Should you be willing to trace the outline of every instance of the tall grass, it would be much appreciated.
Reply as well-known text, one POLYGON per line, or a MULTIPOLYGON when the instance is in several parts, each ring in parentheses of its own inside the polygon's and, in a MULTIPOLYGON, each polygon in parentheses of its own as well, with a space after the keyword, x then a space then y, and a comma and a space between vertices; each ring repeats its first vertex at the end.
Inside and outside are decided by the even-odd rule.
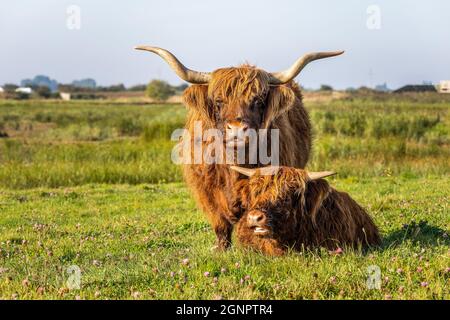
MULTIPOLYGON (((174 129, 184 127, 185 108, 179 105, 160 105, 116 104, 105 102, 52 102, 44 101, 8 102, 2 101, 0 105, 0 129, 10 137, 0 139, 0 187, 8 188, 57 187, 80 185, 88 183, 150 183, 181 181, 181 169, 170 161, 171 148, 175 144, 168 139, 174 129)), ((337 170, 341 176, 366 177, 384 175, 420 176, 437 175, 449 174, 450 138, 450 126, 448 118, 449 102, 427 96, 400 98, 394 95, 390 98, 382 97, 349 98, 327 102, 306 104, 310 113, 315 135, 313 156, 309 168, 337 170)))

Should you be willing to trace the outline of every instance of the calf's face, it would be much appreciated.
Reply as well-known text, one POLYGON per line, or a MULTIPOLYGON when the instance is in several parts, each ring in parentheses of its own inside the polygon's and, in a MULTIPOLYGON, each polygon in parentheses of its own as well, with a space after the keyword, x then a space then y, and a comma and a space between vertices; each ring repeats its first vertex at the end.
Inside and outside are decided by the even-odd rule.
MULTIPOLYGON (((314 215, 329 192, 330 188, 326 180, 312 180, 306 171, 292 168, 280 167, 274 175, 262 175, 258 173, 241 183, 241 204, 245 212, 237 224, 237 235, 241 243, 258 249, 267 254, 276 255, 282 254, 288 247, 294 245, 298 237, 298 233, 301 228, 301 216, 306 213, 314 215)), ((332 174, 331 171, 317 175, 311 174, 314 179, 332 174)), ((250 172, 254 169, 244 169, 244 171, 250 172)))
POLYGON ((297 221, 296 216, 293 212, 293 206, 292 199, 281 199, 278 201, 265 203, 263 202, 259 203, 257 202, 248 210, 244 214, 240 221, 243 228, 247 228, 249 233, 253 233, 253 236, 262 238, 267 237, 279 238, 281 234, 287 233, 287 234, 295 232, 297 221))

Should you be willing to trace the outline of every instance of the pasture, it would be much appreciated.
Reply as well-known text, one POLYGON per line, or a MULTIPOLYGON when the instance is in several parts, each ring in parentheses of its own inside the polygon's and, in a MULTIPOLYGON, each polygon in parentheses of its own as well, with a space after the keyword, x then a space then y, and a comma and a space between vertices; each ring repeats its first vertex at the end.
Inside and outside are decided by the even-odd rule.
POLYGON ((450 299, 450 195, 450 97, 436 94, 408 95, 363 95, 353 94, 334 99, 306 99, 305 105, 310 113, 315 133, 313 157, 308 167, 312 170, 333 170, 339 173, 328 181, 339 190, 346 191, 372 215, 383 236, 383 247, 366 252, 346 250, 342 253, 324 251, 292 253, 285 257, 271 258, 235 247, 224 253, 211 252, 214 236, 206 219, 196 206, 183 183, 180 168, 171 163, 170 156, 174 143, 168 138, 174 129, 183 127, 186 112, 180 104, 162 105, 111 101, 0 101, 0 236, 0 299, 58 298, 73 299, 450 299), (78 266, 81 272, 80 289, 67 289, 68 266, 78 266), (366 284, 369 265, 380 268, 380 289, 369 289, 366 284))

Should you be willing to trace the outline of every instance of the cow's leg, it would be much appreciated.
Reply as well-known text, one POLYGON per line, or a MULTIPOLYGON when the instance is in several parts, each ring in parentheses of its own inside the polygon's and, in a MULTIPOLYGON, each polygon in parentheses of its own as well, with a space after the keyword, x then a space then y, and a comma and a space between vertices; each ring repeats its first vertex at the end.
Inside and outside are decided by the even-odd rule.
POLYGON ((226 218, 221 215, 216 215, 212 222, 212 226, 214 231, 216 235, 216 245, 212 248, 220 251, 225 250, 231 246, 231 238, 232 234, 233 226, 226 218))

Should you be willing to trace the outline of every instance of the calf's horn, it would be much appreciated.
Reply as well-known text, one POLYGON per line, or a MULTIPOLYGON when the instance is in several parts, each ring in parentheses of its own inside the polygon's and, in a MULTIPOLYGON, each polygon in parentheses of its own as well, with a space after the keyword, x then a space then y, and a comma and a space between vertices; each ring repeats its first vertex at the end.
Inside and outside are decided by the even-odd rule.
POLYGON ((310 180, 315 180, 323 178, 337 174, 335 173, 337 172, 328 171, 325 171, 321 172, 307 172, 308 176, 310 180))
MULTIPOLYGON (((230 166, 231 169, 250 177, 257 173, 259 171, 260 176, 261 175, 275 175, 278 171, 280 167, 276 166, 271 166, 260 168, 255 169, 247 168, 236 166, 230 166)), ((330 171, 324 171, 322 172, 307 172, 308 178, 311 180, 315 180, 323 178, 334 175, 337 173, 330 171)))
POLYGON ((278 172, 279 168, 278 166, 271 166, 254 169, 241 167, 237 166, 230 166, 231 169, 250 177, 254 175, 255 173, 259 172, 260 175, 274 175, 278 172))
POLYGON ((270 73, 270 84, 277 85, 283 84, 288 82, 295 78, 302 70, 307 64, 315 60, 336 56, 340 55, 344 53, 344 51, 336 51, 332 52, 318 52, 310 53, 306 54, 298 59, 290 68, 280 72, 270 73))
POLYGON ((206 72, 200 72, 189 69, 182 64, 172 53, 164 49, 156 47, 150 46, 136 46, 135 49, 138 50, 148 51, 154 53, 158 55, 165 60, 178 76, 185 81, 194 84, 205 84, 209 82, 211 78, 211 74, 206 72))

